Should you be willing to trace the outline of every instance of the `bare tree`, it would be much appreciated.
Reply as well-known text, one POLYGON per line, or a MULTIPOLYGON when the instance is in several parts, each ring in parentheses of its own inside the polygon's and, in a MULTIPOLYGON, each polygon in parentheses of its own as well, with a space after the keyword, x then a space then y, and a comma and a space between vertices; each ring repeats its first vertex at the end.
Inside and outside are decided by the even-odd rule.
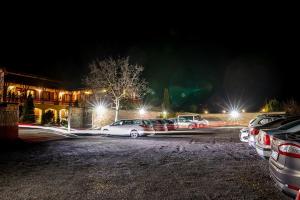
POLYGON ((147 82, 141 78, 141 74, 144 69, 141 65, 133 65, 129 64, 129 57, 124 58, 120 58, 116 59, 110 58, 103 60, 96 60, 91 64, 89 66, 90 70, 89 74, 85 77, 84 81, 85 85, 93 90, 105 89, 107 93, 112 97, 113 102, 115 106, 115 121, 119 120, 118 119, 118 115, 120 107, 120 100, 129 97, 142 97, 146 93, 147 89, 147 82))

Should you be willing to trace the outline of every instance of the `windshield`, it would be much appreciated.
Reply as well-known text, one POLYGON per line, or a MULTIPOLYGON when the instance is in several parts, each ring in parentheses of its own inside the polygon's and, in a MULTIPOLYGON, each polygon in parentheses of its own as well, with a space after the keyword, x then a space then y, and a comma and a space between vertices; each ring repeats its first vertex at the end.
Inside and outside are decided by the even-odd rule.
POLYGON ((182 116, 179 118, 184 118, 186 120, 191 120, 189 121, 193 120, 193 116, 182 116))

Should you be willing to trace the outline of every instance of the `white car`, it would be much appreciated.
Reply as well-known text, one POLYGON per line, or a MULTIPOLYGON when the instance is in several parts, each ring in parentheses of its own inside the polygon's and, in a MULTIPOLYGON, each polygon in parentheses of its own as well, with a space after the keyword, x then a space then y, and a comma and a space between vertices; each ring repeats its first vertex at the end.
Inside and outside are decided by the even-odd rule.
POLYGON ((132 138, 136 138, 140 136, 143 136, 156 133, 155 132, 152 123, 148 120, 136 119, 132 120, 128 119, 124 119, 126 120, 121 120, 117 121, 110 125, 105 126, 101 128, 101 134, 110 135, 126 136, 130 136, 132 138))
POLYGON ((248 142, 250 146, 255 146, 255 137, 250 134, 250 131, 256 126, 260 126, 268 123, 280 118, 282 118, 285 116, 281 114, 262 114, 260 115, 259 115, 255 118, 251 120, 250 121, 248 127, 246 127, 240 130, 240 141, 244 142, 248 142))
POLYGON ((209 124, 208 120, 204 119, 199 115, 195 114, 190 114, 192 115, 178 115, 178 118, 183 118, 190 121, 191 122, 195 123, 196 125, 195 129, 196 128, 202 127, 204 126, 208 126, 209 124))
POLYGON ((197 124, 193 122, 189 121, 191 120, 187 120, 184 118, 170 118, 172 119, 168 119, 174 122, 175 125, 176 123, 177 128, 180 129, 187 129, 185 128, 191 129, 195 129, 197 126, 197 124))

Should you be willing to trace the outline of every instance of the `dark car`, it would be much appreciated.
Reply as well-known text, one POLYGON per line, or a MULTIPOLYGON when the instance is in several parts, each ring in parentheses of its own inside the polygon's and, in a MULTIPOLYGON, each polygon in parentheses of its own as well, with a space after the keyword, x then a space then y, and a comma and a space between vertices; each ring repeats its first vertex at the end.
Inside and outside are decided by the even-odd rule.
POLYGON ((269 166, 270 174, 273 179, 276 183, 280 190, 284 192, 293 196, 296 196, 298 191, 300 190, 300 132, 296 132, 292 133, 286 133, 282 134, 274 135, 273 140, 271 146, 272 151, 271 156, 269 160, 269 166))
POLYGON ((178 127, 178 125, 171 120, 165 119, 162 120, 165 122, 165 123, 169 132, 171 130, 176 130, 178 127))

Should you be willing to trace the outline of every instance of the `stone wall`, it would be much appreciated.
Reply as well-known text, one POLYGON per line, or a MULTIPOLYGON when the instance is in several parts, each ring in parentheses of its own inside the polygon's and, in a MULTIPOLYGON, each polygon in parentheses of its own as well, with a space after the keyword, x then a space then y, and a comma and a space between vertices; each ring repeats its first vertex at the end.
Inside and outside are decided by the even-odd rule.
MULTIPOLYGON (((202 114, 201 116, 206 119, 210 121, 217 121, 230 122, 234 122, 239 125, 246 126, 248 125, 250 120, 256 117, 258 115, 263 114, 265 113, 240 113, 239 117, 235 119, 232 118, 229 113, 223 114, 224 113, 220 114, 219 113, 215 114, 202 114)), ((284 114, 284 112, 274 112, 272 113, 266 113, 269 114, 284 114)))
POLYGON ((19 121, 18 114, 18 110, 16 105, 9 105, 3 104, 1 105, 0 106, 0 140, 14 140, 18 139, 18 119, 19 121))
MULTIPOLYGON (((114 110, 110 109, 100 115, 94 111, 90 110, 85 110, 79 107, 77 111, 72 112, 72 128, 79 128, 95 127, 93 128, 101 127, 105 125, 110 124, 114 122, 115 112, 114 110)), ((240 113, 239 117, 235 119, 232 118, 229 113, 224 114, 222 113, 218 113, 214 114, 200 114, 203 118, 208 120, 212 124, 236 125, 247 126, 250 120, 263 113, 240 113), (223 123, 214 123, 216 122, 225 122, 223 123)), ((139 110, 119 110, 119 119, 140 119, 138 118, 149 119, 158 118, 161 113, 154 111, 147 111, 145 115, 140 115, 139 110)), ((283 114, 281 111, 276 113, 268 113, 271 114, 283 114)), ((196 113, 176 113, 179 114, 198 114, 196 113)))
MULTIPOLYGON (((140 119, 138 118, 149 119, 158 118, 161 113, 160 112, 148 111, 143 115, 140 115, 139 111, 137 110, 120 110, 119 113, 119 119, 140 119)), ((115 114, 115 110, 110 109, 101 115, 97 115, 97 113, 93 112, 93 126, 96 127, 100 127, 104 125, 110 124, 114 122, 115 114)))

